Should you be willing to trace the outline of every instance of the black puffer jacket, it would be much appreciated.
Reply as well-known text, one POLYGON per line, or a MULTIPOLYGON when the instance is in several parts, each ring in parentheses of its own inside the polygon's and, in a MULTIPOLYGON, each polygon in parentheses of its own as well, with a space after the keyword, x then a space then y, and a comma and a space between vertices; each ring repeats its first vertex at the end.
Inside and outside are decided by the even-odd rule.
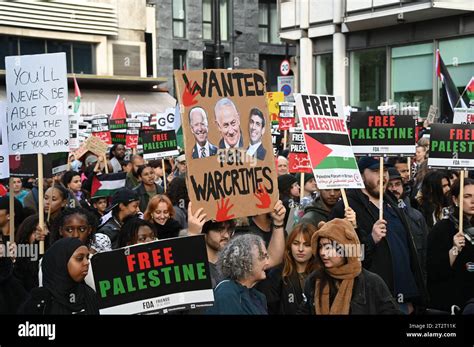
MULTIPOLYGON (((363 269, 360 275, 355 278, 349 312, 350 315, 362 315, 366 314, 377 315, 385 314, 390 315, 401 314, 397 304, 384 282, 378 275, 363 269)), ((316 280, 316 272, 313 272, 305 282, 305 286, 304 290, 305 300, 299 307, 298 314, 316 314, 314 301, 316 280)))
POLYGON ((113 216, 111 218, 106 221, 103 225, 99 227, 97 233, 102 233, 108 236, 111 242, 112 248, 112 249, 116 249, 119 248, 119 235, 121 228, 121 226, 117 219, 117 217, 113 216))
MULTIPOLYGON (((357 224, 358 228, 356 230, 361 244, 364 244, 364 258, 362 264, 364 268, 379 275, 384 280, 394 297, 398 294, 394 292, 394 277, 391 251, 387 240, 384 237, 379 243, 375 244, 371 235, 373 226, 379 217, 379 209, 374 204, 370 202, 367 196, 360 190, 353 189, 347 192, 347 196, 350 207, 356 212, 357 224)), ((401 221, 407 234, 410 259, 410 266, 414 276, 420 296, 412 301, 422 307, 426 307, 428 295, 421 266, 418 259, 417 247, 415 245, 415 241, 407 215, 398 205, 393 195, 388 191, 384 196, 384 203, 388 204, 395 212, 401 221)), ((336 218, 344 218, 344 204, 340 200, 335 206, 330 215, 329 220, 336 218)))

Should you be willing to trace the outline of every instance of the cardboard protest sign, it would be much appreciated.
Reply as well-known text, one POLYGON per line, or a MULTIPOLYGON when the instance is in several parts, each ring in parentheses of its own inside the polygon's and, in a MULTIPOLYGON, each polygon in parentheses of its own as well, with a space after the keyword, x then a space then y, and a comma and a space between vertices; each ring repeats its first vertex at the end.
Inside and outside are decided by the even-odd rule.
POLYGON ((265 100, 265 76, 260 70, 223 70, 179 71, 175 70, 175 78, 182 114, 182 121, 187 165, 187 183, 189 195, 194 209, 204 208, 209 219, 213 219, 218 221, 270 212, 278 198, 275 164, 273 159, 270 127, 265 100))
POLYGON ((349 124, 353 153, 357 155, 384 155, 389 156, 410 155, 414 155, 416 151, 416 143, 415 132, 416 120, 410 115, 400 115, 382 114, 378 111, 370 112, 352 112, 349 124))
POLYGON ((29 55, 19 56, 10 56, 5 58, 7 99, 8 103, 7 117, 9 144, 9 154, 27 154, 65 152, 69 151, 69 125, 67 99, 68 94, 67 83, 66 58, 65 53, 29 55))
POLYGON ((139 120, 131 119, 127 119, 126 141, 126 147, 129 148, 137 148, 138 142, 139 133, 142 126, 142 124, 139 120))
POLYGON ((88 151, 86 143, 84 142, 79 148, 73 151, 71 151, 71 155, 72 153, 77 161, 78 160, 84 156, 88 151))
POLYGON ((110 145, 112 144, 111 135, 109 129, 109 123, 108 116, 104 114, 102 115, 98 115, 93 117, 92 122, 92 135, 99 138, 107 144, 110 145))
POLYGON ((279 104, 280 102, 284 102, 285 98, 283 92, 267 92, 269 93, 265 93, 265 97, 271 122, 278 122, 279 112, 280 114, 279 104))
POLYGON ((453 120, 453 124, 469 124, 474 123, 474 108, 455 108, 454 111, 453 120))
POLYGON ((100 314, 127 314, 166 313, 212 306, 214 299, 205 243, 203 235, 188 237, 174 238, 132 246, 121 249, 96 254, 91 259, 93 279, 99 302, 100 314))
POLYGON ((6 178, 10 176, 9 153, 7 127, 7 119, 6 104, 0 101, 0 160, 0 178, 6 178))
POLYGON ((448 168, 446 169, 456 168, 465 170, 474 168, 474 125, 470 124, 444 124, 436 123, 431 125, 430 140, 430 154, 428 160, 428 166, 438 168, 448 168))
POLYGON ((290 102, 280 102, 279 105, 280 110, 278 119, 279 125, 279 130, 283 131, 285 130, 289 130, 290 128, 295 126, 295 124, 294 103, 290 102))
MULTIPOLYGON (((10 173, 12 177, 38 177, 37 155, 33 154, 27 155, 10 155, 9 157, 10 173)), ((67 171, 68 156, 70 152, 60 152, 56 153, 51 153, 43 156, 43 177, 49 178, 67 171)))
POLYGON ((142 133, 143 149, 144 154, 143 156, 145 160, 156 159, 178 155, 177 143, 176 134, 174 130, 162 131, 158 131, 156 130, 154 131, 142 133))
POLYGON ((92 136, 87 139, 86 143, 86 149, 91 152, 98 156, 103 156, 106 154, 108 147, 107 143, 106 143, 98 137, 92 136))
POLYGON ((311 173, 313 172, 304 139, 304 136, 301 128, 290 128, 290 145, 288 159, 289 163, 288 168, 290 173, 311 173))
POLYGON ((438 107, 434 106, 435 105, 430 105, 430 106, 427 117, 426 119, 428 124, 432 124, 436 122, 438 118, 438 107))
POLYGON ((364 185, 352 149, 343 113, 342 101, 340 97, 321 95, 311 95, 295 94, 296 107, 303 129, 304 139, 309 155, 315 178, 319 189, 364 188, 364 185))
POLYGON ((121 132, 125 133, 127 129, 127 124, 126 120, 128 119, 110 119, 109 122, 109 127, 110 131, 121 132))

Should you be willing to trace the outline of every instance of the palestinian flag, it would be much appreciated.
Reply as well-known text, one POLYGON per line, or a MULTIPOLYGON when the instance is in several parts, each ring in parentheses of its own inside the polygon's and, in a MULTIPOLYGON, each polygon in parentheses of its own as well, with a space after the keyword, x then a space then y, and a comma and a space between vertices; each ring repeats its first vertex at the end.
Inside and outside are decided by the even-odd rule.
POLYGON ((120 173, 103 174, 98 176, 94 176, 93 178, 91 192, 91 197, 105 197, 112 196, 115 191, 121 188, 125 187, 126 177, 126 172, 118 172, 120 173))
POLYGON ((77 113, 79 110, 79 108, 81 100, 81 93, 76 79, 74 75, 74 88, 75 92, 74 105, 74 113, 77 113))
POLYGON ((324 169, 348 169, 359 170, 353 153, 349 137, 347 134, 326 133, 319 133, 313 132, 304 134, 308 151, 310 156, 313 169, 321 170, 324 169))
POLYGON ((125 106, 124 100, 118 94, 110 119, 116 120, 117 119, 126 119, 127 117, 127 112, 125 106))
POLYGON ((474 77, 472 77, 470 81, 466 87, 466 92, 469 99, 469 100, 474 101, 474 77))
POLYGON ((448 113, 444 120, 444 122, 452 123, 453 119, 453 113, 455 107, 467 108, 458 91, 450 75, 448 70, 443 61, 440 55, 439 48, 436 53, 436 72, 438 77, 442 82, 450 108, 448 108, 448 113))

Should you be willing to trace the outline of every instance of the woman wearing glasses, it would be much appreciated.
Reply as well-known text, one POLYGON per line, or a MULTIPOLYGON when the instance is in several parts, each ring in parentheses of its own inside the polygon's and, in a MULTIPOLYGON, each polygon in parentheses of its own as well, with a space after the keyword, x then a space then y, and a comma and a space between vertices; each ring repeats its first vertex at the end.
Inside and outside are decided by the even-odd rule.
POLYGON ((269 258, 266 247, 261 237, 253 234, 246 234, 234 237, 230 240, 219 255, 217 266, 225 279, 218 284, 214 291, 214 306, 208 310, 207 314, 240 315, 261 315, 268 314, 267 309, 267 302, 264 294, 253 287, 259 282, 265 279, 266 275, 265 271, 269 265, 269 258))

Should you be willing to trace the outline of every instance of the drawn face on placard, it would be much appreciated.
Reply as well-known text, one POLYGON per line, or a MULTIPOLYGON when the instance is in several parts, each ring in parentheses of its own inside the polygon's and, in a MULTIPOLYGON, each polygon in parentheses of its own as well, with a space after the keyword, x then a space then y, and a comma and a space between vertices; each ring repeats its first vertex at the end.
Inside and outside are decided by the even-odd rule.
POLYGON ((218 101, 215 106, 215 111, 216 123, 222 137, 221 141, 219 144, 219 148, 227 148, 229 147, 234 148, 241 147, 240 116, 234 104, 231 100, 227 98, 223 98, 218 101))

